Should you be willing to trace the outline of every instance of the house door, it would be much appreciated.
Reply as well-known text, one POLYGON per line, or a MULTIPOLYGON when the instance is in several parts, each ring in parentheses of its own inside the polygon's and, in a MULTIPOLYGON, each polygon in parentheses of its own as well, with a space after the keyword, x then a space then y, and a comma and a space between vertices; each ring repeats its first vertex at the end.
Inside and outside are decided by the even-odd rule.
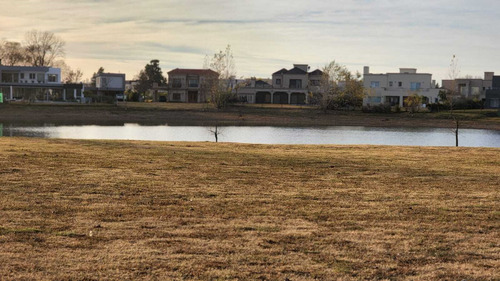
POLYGON ((188 102, 191 103, 197 103, 198 101, 198 92, 196 91, 188 91, 188 102))

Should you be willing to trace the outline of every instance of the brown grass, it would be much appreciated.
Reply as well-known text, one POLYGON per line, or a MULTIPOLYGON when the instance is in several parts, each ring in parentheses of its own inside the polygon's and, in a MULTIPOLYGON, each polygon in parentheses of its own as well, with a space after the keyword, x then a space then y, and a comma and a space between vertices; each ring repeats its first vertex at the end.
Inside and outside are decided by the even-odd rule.
POLYGON ((53 140, 12 138, 0 138, 0 279, 79 280, 264 280, 400 279, 498 280, 500 273, 500 210, 499 206, 500 166, 500 149, 367 146, 281 146, 236 144, 53 140))
MULTIPOLYGON (((364 113, 360 111, 331 111, 325 113, 312 106, 278 105, 262 105, 252 104, 233 106, 227 109, 218 111, 208 104, 170 103, 147 103, 128 102, 115 105, 43 104, 0 104, 0 123, 23 123, 38 124, 49 123, 59 125, 97 124, 102 125, 120 125, 126 123, 137 123, 145 125, 200 125, 211 126, 215 124, 223 125, 250 126, 357 126, 380 127, 418 127, 451 128, 455 125, 448 112, 410 114, 406 112, 387 114, 364 113)), ((495 110, 458 110, 454 112, 463 120, 460 124, 462 128, 470 128, 500 130, 500 117, 495 110)))

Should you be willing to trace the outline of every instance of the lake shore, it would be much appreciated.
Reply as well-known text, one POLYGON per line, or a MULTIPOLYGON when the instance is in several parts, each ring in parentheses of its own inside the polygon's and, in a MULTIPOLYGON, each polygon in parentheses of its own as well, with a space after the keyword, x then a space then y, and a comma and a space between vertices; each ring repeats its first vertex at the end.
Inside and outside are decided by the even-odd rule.
MULTIPOLYGON (((335 111, 325 113, 313 107, 306 106, 272 105, 244 105, 234 106, 219 112, 207 104, 138 103, 127 102, 116 105, 43 104, 6 104, 0 105, 0 123, 17 124, 42 124, 67 125, 121 125, 125 123, 137 123, 143 125, 155 125, 212 126, 216 124, 223 126, 281 126, 302 127, 325 126, 355 126, 378 127, 415 127, 438 128, 451 128, 455 125, 448 112, 434 113, 422 113, 410 114, 405 112, 401 113, 385 114, 364 113, 359 111, 335 111)), ((461 128, 500 130, 500 118, 494 110, 460 110, 455 113, 461 120, 460 124, 461 128)))
POLYGON ((255 145, 216 143, 187 143, 0 138, 0 245, 0 276, 7 279, 70 280, 74 279, 193 280, 227 279, 254 280, 404 279, 493 280, 499 273, 500 248, 497 242, 499 214, 500 157, 498 149, 471 148, 304 145, 255 145))

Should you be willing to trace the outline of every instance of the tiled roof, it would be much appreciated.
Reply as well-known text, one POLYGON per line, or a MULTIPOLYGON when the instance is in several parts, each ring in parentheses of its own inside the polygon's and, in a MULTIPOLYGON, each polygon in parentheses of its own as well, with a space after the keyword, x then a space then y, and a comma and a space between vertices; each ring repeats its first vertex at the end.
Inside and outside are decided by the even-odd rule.
POLYGON ((218 75, 218 73, 210 69, 181 69, 177 68, 168 72, 169 75, 200 75, 198 76, 205 75, 218 75))

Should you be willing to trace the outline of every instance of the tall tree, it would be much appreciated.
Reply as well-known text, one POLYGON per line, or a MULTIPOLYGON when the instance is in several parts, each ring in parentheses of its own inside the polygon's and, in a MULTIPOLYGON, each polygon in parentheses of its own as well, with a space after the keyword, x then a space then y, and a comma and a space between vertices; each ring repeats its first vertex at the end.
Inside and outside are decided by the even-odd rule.
POLYGON ((221 50, 217 53, 214 54, 210 61, 206 55, 204 62, 204 68, 208 64, 210 69, 211 69, 218 73, 218 77, 211 77, 204 80, 201 86, 201 92, 209 94, 209 101, 218 109, 223 109, 228 105, 233 96, 231 85, 231 80, 236 74, 234 59, 230 44, 227 45, 225 51, 221 50))
POLYGON ((163 75, 161 68, 159 65, 159 60, 155 59, 150 61, 150 63, 145 66, 145 72, 152 87, 153 83, 158 83, 158 85, 162 85, 166 84, 166 79, 163 75))
POLYGON ((230 45, 227 45, 224 51, 221 50, 217 53, 215 53, 211 60, 209 65, 211 69, 219 73, 219 79, 229 79, 236 75, 235 66, 232 50, 230 45))
POLYGON ((1 41, 0 44, 0 59, 2 60, 2 64, 11 66, 16 65, 23 64, 25 59, 25 56, 24 51, 20 43, 19 42, 1 41))
POLYGON ((53 33, 49 31, 32 30, 25 34, 25 41, 24 45, 25 49, 26 62, 30 65, 35 66, 52 66, 56 59, 64 57, 65 51, 64 49, 65 43, 61 38, 57 36, 53 33))
POLYGON ((94 73, 93 74, 91 78, 91 85, 96 86, 96 80, 97 76, 98 76, 103 73, 104 73, 104 69, 103 67, 99 67, 98 71, 94 73))

